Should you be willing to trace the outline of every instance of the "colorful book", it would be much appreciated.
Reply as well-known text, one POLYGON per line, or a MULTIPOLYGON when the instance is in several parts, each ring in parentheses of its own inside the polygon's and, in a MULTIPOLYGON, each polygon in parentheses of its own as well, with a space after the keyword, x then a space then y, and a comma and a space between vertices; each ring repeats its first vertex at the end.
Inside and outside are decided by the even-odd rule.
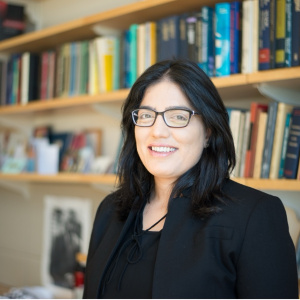
POLYGON ((264 146, 263 156, 262 161, 261 178, 269 178, 272 153, 274 137, 275 128, 277 115, 278 104, 279 103, 274 101, 269 104, 268 115, 266 132, 264 146))
POLYGON ((297 175, 299 161, 300 147, 300 107, 294 107, 291 116, 291 124, 289 132, 285 162, 284 169, 284 177, 290 179, 296 179, 297 175))
POLYGON ((276 68, 280 68, 285 66, 285 48, 286 26, 286 0, 276 0, 276 39, 275 46, 276 44, 275 61, 275 66, 276 68))
POLYGON ((241 6, 240 2, 236 1, 235 1, 230 4, 230 72, 231 74, 235 74, 240 72, 240 63, 241 43, 241 39, 240 41, 241 33, 241 23, 240 25, 241 19, 241 6))
POLYGON ((216 30, 215 31, 215 66, 216 76, 226 76, 230 75, 230 3, 226 2, 222 3, 217 3, 215 6, 216 30))
POLYGON ((275 64, 276 46, 276 16, 277 4, 277 0, 270 0, 270 9, 269 13, 270 19, 270 67, 271 69, 275 68, 275 64))
POLYGON ((259 116, 260 112, 267 112, 268 110, 268 105, 256 102, 252 102, 251 104, 250 113, 250 137, 247 150, 246 152, 245 161, 245 168, 244 177, 248 178, 249 177, 253 177, 254 165, 255 156, 257 144, 258 126, 259 116))
POLYGON ((259 114, 258 128, 257 141, 256 151, 255 155, 254 164, 253 178, 260 178, 262 165, 262 160, 264 144, 265 136, 266 132, 267 118, 268 114, 265 112, 261 111, 259 114))
POLYGON ((258 59, 259 61, 259 65, 258 69, 261 70, 265 70, 270 69, 270 0, 260 0, 259 3, 259 55, 258 59))
POLYGON ((292 0, 292 42, 291 46, 292 56, 291 66, 296 66, 300 65, 300 37, 299 39, 300 33, 300 5, 299 0, 292 0))
POLYGON ((294 106, 283 103, 279 103, 278 105, 276 121, 274 136, 271 161, 269 178, 272 179, 277 179, 278 177, 280 165, 280 157, 282 148, 285 125, 286 117, 289 112, 290 114, 294 106))
POLYGON ((280 162, 280 166, 278 176, 278 178, 283 178, 285 159, 286 155, 287 145, 289 133, 291 117, 291 113, 288 113, 286 117, 284 132, 282 146, 280 162))
POLYGON ((204 6, 202 8, 202 62, 200 66, 202 69, 208 76, 213 77, 214 75, 214 68, 215 62, 214 63, 215 54, 215 50, 214 52, 215 47, 214 26, 214 10, 212 7, 204 6))
POLYGON ((137 31, 138 25, 136 24, 132 24, 129 29, 129 36, 130 34, 129 43, 129 50, 130 48, 129 57, 129 71, 130 69, 129 78, 129 85, 130 87, 133 85, 137 78, 137 31))
POLYGON ((291 67, 292 61, 292 1, 294 0, 286 0, 286 18, 285 31, 286 29, 285 38, 285 64, 283 64, 287 67, 291 67))

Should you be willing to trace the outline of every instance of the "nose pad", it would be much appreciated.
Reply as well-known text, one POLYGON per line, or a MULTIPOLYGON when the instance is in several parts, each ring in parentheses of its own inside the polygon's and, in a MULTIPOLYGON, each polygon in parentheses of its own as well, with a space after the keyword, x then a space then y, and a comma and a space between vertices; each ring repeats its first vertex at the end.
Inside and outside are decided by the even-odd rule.
POLYGON ((158 115, 155 121, 155 122, 152 127, 152 134, 155 136, 167 136, 169 132, 169 128, 165 122, 162 115, 158 115))

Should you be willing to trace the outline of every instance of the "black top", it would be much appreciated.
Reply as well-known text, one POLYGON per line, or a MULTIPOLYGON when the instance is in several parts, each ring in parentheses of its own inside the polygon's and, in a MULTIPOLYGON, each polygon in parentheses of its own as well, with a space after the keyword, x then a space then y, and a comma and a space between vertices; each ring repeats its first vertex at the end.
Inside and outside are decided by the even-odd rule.
POLYGON ((157 251, 161 234, 161 231, 150 231, 152 228, 164 219, 166 215, 161 218, 146 230, 142 230, 144 204, 141 208, 136 217, 134 224, 130 227, 125 236, 123 242, 120 246, 117 253, 107 271, 105 278, 104 285, 101 292, 101 298, 138 298, 152 298, 152 290, 154 269, 157 251))
MULTIPOLYGON (((146 231, 140 238, 140 242, 142 257, 136 262, 128 263, 127 259, 133 253, 132 248, 135 247, 133 243, 131 243, 121 252, 118 263, 109 283, 106 284, 103 295, 102 293, 100 298, 113 299, 132 298, 136 299, 147 298, 152 298, 152 290, 154 269, 156 258, 157 250, 161 234, 161 232, 146 231)), ((127 239, 131 238, 131 232, 128 232, 127 239)))

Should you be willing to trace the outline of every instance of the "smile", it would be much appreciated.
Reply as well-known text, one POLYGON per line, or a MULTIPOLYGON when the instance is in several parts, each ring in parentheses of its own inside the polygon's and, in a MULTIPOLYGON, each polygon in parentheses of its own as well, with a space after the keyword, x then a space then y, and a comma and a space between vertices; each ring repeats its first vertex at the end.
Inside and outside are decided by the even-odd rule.
POLYGON ((152 151, 163 153, 166 153, 173 152, 177 149, 176 148, 170 147, 150 147, 152 151))

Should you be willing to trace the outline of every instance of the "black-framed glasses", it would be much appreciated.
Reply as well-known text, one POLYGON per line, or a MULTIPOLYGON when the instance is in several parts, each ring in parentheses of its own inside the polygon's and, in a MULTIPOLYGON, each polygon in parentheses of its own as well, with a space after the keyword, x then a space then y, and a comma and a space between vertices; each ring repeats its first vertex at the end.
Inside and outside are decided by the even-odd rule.
POLYGON ((174 108, 168 109, 162 112, 158 112, 152 109, 148 108, 140 108, 132 111, 132 117, 133 121, 136 126, 145 127, 152 127, 155 122, 158 115, 162 116, 165 123, 168 127, 179 128, 186 127, 189 123, 192 115, 199 115, 199 113, 188 109, 174 108))

